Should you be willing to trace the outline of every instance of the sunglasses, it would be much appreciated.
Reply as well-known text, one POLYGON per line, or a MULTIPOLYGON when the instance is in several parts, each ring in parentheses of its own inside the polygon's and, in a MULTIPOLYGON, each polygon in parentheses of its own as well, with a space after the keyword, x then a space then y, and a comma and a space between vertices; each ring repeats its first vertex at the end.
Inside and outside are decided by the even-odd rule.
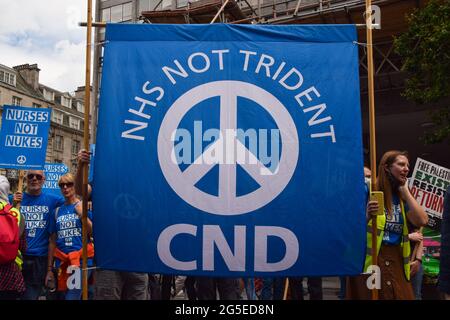
POLYGON ((43 176, 39 174, 28 174, 27 177, 28 180, 33 180, 31 179, 36 178, 38 180, 42 180, 43 178, 43 176))
POLYGON ((62 190, 63 189, 66 187, 69 188, 74 186, 74 183, 72 182, 68 182, 70 183, 60 183, 59 186, 62 190))

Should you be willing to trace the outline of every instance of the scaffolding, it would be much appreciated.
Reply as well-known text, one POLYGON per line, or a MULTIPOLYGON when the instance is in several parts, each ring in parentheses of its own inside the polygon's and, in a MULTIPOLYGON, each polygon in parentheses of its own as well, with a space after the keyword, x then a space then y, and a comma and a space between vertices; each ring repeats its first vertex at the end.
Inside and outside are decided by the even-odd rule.
MULTIPOLYGON (((140 13, 141 22, 150 23, 195 24, 217 22, 235 24, 365 24, 365 0, 206 0, 188 1, 185 7, 169 10, 161 10, 161 0, 152 11, 144 11, 140 13)), ((375 74, 378 78, 376 90, 383 90, 402 87, 404 76, 401 71, 401 59, 393 51, 393 38, 404 31, 407 27, 404 15, 416 8, 420 8, 426 4, 427 0, 375 0, 371 3, 381 8, 381 27, 373 33, 373 42, 375 69, 375 74)), ((361 44, 360 49, 360 68, 362 79, 367 72, 367 67, 364 62, 366 55, 366 48, 361 44)), ((363 45, 366 41, 366 33, 364 29, 358 29, 358 39, 363 45)), ((366 92, 365 81, 361 81, 361 91, 366 92)))
MULTIPOLYGON (((166 10, 161 10, 161 0, 152 11, 141 11, 139 19, 146 23, 173 23, 177 24, 194 23, 210 23, 217 14, 219 19, 214 22, 248 24, 307 24, 316 23, 321 24, 364 23, 365 0, 202 0, 188 1, 185 7, 166 10)), ((390 23, 397 20, 402 27, 405 23, 401 17, 414 8, 420 8, 426 4, 427 0, 374 0, 372 4, 380 7, 385 15, 392 16, 393 19, 387 19, 390 23)))
MULTIPOLYGON (((365 0, 186 0, 172 0, 172 9, 168 10, 162 7, 163 0, 160 0, 151 11, 143 11, 138 13, 138 22, 144 23, 189 24, 224 23, 239 24, 365 24, 365 0)), ((393 51, 393 38, 407 29, 406 15, 416 9, 424 7, 429 0, 373 0, 372 5, 378 6, 381 11, 381 28, 373 31, 373 55, 375 70, 375 92, 403 89, 404 85, 405 75, 401 70, 402 62, 400 57, 393 51)), ((365 63, 367 51, 366 45, 366 31, 361 27, 358 31, 360 66, 360 84, 361 94, 367 94, 367 67, 365 63)), ((94 56, 94 78, 93 83, 95 95, 93 103, 95 108, 98 104, 98 95, 100 84, 100 75, 103 61, 101 54, 100 46, 96 46, 94 56)), ((95 110, 93 114, 94 121, 96 121, 97 114, 95 110)), ((104 23, 93 24, 98 27, 104 26, 104 23)), ((98 38, 101 45, 103 39, 98 38)))
POLYGON ((220 0, 201 0, 192 3, 188 2, 186 7, 172 10, 161 10, 145 11, 141 13, 141 19, 146 23, 157 23, 180 24, 202 24, 209 23, 218 15, 218 22, 226 23, 247 18, 236 1, 234 0, 228 0, 224 1, 220 0))

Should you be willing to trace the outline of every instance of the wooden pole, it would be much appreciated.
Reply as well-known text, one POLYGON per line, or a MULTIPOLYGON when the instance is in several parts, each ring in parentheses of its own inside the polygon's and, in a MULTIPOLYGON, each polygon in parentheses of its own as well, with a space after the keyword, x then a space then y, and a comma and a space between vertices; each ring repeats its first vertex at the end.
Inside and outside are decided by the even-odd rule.
POLYGON ((289 279, 290 278, 286 277, 285 285, 284 289, 283 300, 287 300, 287 298, 289 287, 289 279))
MULTIPOLYGON (((372 190, 375 190, 374 185, 375 187, 377 173, 376 170, 376 152, 375 117, 374 83, 373 47, 372 44, 372 19, 371 0, 366 0, 366 24, 367 46, 368 83, 369 105, 369 122, 370 144, 370 157, 372 190)), ((372 264, 376 266, 378 262, 376 246, 377 246, 377 216, 372 216, 372 264)), ((378 289, 374 288, 372 290, 372 300, 378 300, 378 289)))
MULTIPOLYGON (((85 105, 84 122, 84 149, 89 151, 89 126, 90 104, 90 82, 91 50, 92 17, 92 0, 87 0, 87 30, 86 53, 86 62, 85 85, 85 92, 84 101, 85 105)), ((83 163, 82 169, 83 173, 82 200, 82 300, 88 300, 88 281, 87 258, 87 216, 88 194, 88 167, 87 163, 83 163)))
POLYGON ((213 24, 218 17, 222 12, 229 1, 230 0, 226 0, 221 7, 210 23, 211 24, 213 24))
MULTIPOLYGON (((23 182, 24 174, 25 174, 24 170, 19 170, 18 185, 18 189, 17 191, 22 193, 23 189, 23 182)), ((16 206, 17 209, 20 210, 21 203, 19 201, 16 206)))

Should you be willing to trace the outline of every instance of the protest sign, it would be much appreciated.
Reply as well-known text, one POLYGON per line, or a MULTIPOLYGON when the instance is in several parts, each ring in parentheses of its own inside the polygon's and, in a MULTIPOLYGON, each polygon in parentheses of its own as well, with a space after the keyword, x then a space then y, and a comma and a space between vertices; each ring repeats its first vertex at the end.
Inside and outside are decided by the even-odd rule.
POLYGON ((424 254, 422 259, 425 277, 424 281, 428 284, 436 284, 439 272, 440 252, 440 245, 441 239, 440 232, 443 210, 443 203, 446 190, 450 182, 450 170, 446 168, 420 158, 417 158, 413 173, 409 181, 409 186, 412 194, 428 215, 429 219, 428 225, 423 231, 424 238, 423 245, 424 254))
POLYGON ((36 108, 13 106, 4 106, 2 116, 2 126, 0 136, 0 167, 5 168, 42 170, 44 166, 48 139, 48 133, 50 126, 50 119, 51 109, 45 108, 36 108))
POLYGON ((58 183, 60 177, 68 172, 68 168, 65 164, 61 163, 46 163, 44 167, 45 181, 42 189, 44 192, 51 193, 55 194, 59 196, 62 196, 58 183))
POLYGON ((447 188, 450 183, 450 170, 446 168, 417 157, 417 160, 413 172, 409 182, 409 186, 412 194, 420 205, 422 206, 429 217, 428 227, 435 230, 440 230, 443 210, 443 202, 445 193, 447 188))

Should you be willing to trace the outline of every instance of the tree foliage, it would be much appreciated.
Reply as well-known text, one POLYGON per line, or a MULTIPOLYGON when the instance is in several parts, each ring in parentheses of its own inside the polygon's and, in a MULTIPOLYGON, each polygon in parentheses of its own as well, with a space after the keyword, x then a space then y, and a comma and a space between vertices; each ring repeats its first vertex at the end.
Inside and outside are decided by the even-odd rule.
MULTIPOLYGON (((407 19, 409 26, 407 31, 394 40, 395 50, 404 60, 402 70, 407 72, 409 76, 405 83, 406 87, 403 95, 408 99, 420 103, 434 103, 441 100, 450 101, 450 0, 430 0, 426 7, 415 10, 407 19)), ((450 102, 447 105, 436 111, 432 111, 431 118, 435 125, 433 131, 426 133, 425 142, 430 143, 435 143, 443 141, 450 137, 450 102)))

